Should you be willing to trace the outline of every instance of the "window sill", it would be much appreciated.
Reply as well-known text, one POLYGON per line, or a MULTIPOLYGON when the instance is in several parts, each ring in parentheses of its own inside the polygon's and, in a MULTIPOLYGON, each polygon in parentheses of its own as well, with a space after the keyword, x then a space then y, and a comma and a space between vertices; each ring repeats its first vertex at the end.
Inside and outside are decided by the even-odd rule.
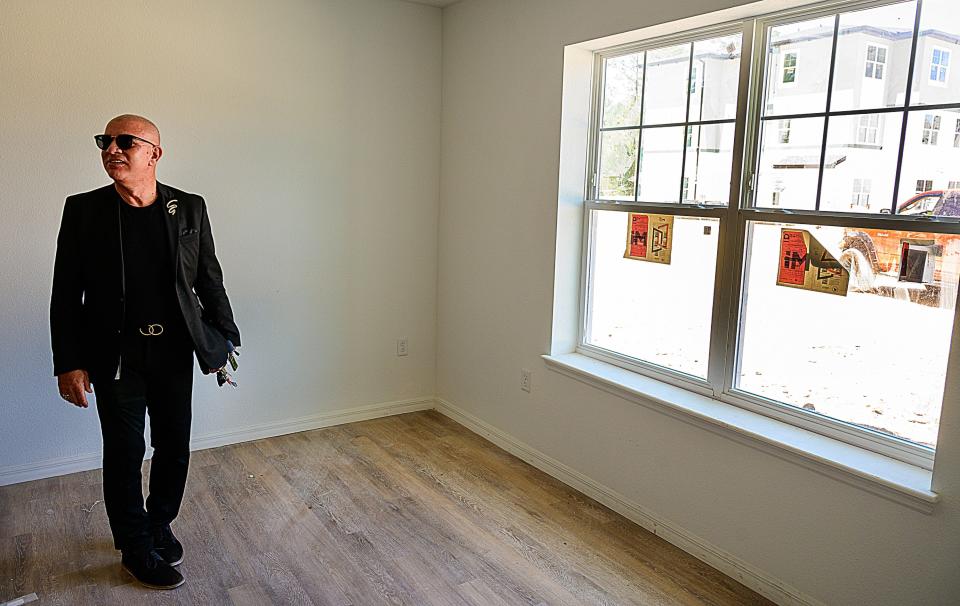
POLYGON ((930 490, 932 475, 930 471, 854 446, 791 425, 621 368, 578 353, 543 355, 546 365, 552 370, 605 391, 773 455, 929 515, 940 496, 930 490))

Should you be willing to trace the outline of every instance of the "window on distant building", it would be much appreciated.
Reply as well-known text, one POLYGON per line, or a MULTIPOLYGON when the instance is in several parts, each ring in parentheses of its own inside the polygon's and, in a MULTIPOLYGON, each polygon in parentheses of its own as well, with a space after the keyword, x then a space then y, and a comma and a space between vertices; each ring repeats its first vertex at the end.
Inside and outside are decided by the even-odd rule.
POLYGON ((951 54, 949 50, 940 48, 934 48, 932 54, 930 68, 930 81, 936 83, 943 84, 947 83, 950 58, 951 54))
POLYGON ((955 125, 954 148, 960 148, 960 119, 957 119, 955 125))
POLYGON ((783 71, 782 82, 789 84, 796 82, 797 62, 797 53, 793 52, 784 54, 783 65, 783 71))
POLYGON ((960 189, 960 180, 952 180, 948 182, 948 188, 946 188, 952 190, 959 189, 960 189))
POLYGON ((867 46, 865 73, 865 77, 881 80, 884 76, 884 70, 886 65, 887 51, 886 47, 869 44, 867 46))
POLYGON ((853 189, 851 207, 860 207, 869 208, 870 204, 870 199, 871 179, 865 179, 855 178, 853 182, 853 189))
POLYGON ((858 122, 857 139, 857 143, 874 145, 878 143, 878 137, 880 118, 880 114, 867 114, 859 116, 858 122))
MULTIPOLYGON (((960 226, 946 196, 924 193, 959 176, 953 149, 934 148, 944 116, 960 138, 960 89, 938 88, 936 98, 924 95, 931 40, 960 39, 960 13, 953 0, 910 0, 857 6, 823 5, 598 51, 593 130, 590 139, 580 333, 577 350, 635 372, 901 460, 931 468, 945 384, 960 383, 960 366, 948 368, 960 275, 960 226), (804 54, 804 81, 798 82, 798 55, 804 54), (741 73, 758 75, 743 83, 741 73)), ((937 77, 947 81, 950 52, 936 54, 937 77)))
POLYGON ((929 114, 925 114, 924 117, 922 139, 922 144, 933 145, 937 145, 941 119, 940 115, 929 114))
POLYGON ((788 119, 784 120, 780 120, 778 123, 778 140, 780 144, 790 144, 791 125, 791 121, 788 119))

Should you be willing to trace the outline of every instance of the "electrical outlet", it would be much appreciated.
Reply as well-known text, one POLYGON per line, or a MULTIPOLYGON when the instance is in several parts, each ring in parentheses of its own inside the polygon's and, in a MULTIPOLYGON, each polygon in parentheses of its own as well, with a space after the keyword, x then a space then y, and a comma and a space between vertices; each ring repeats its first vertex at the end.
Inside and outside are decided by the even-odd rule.
POLYGON ((520 386, 522 390, 527 392, 531 392, 531 371, 527 369, 521 369, 520 386))
POLYGON ((404 356, 408 355, 408 339, 404 337, 405 338, 398 339, 396 343, 397 349, 397 356, 404 356))

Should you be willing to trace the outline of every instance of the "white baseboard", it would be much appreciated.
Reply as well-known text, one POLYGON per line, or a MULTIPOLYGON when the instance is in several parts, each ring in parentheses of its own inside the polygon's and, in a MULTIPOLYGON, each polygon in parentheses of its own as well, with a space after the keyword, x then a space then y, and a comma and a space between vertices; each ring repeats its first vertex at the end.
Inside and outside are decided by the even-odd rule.
POLYGON ((648 510, 624 496, 528 445, 443 399, 437 397, 437 410, 467 428, 535 467, 612 509, 653 533, 781 606, 825 606, 822 602, 779 581, 767 573, 698 537, 663 517, 648 510))
POLYGON ((196 451, 243 442, 360 421, 435 408, 435 401, 433 397, 423 397, 412 399, 381 403, 339 410, 271 423, 255 425, 223 432, 211 433, 191 438, 191 450, 196 451))
MULTIPOLYGON (((191 451, 197 451, 232 444, 387 416, 435 408, 435 401, 431 396, 412 399, 381 403, 333 411, 292 419, 243 427, 222 432, 208 433, 191 438, 191 451)), ((24 465, 0 467, 0 486, 101 468, 102 456, 99 452, 46 460, 24 465)), ((146 459, 153 452, 148 448, 146 459)))
POLYGON ((0 468, 0 486, 15 484, 23 482, 96 469, 101 468, 102 458, 101 452, 66 457, 56 458, 28 464, 12 466, 7 466, 0 468))

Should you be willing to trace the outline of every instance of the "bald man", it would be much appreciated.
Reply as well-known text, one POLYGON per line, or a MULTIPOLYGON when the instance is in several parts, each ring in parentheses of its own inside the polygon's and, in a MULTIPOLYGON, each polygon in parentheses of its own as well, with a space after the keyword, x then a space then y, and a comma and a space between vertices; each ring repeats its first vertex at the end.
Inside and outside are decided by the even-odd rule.
POLYGON ((157 182, 156 167, 163 154, 158 127, 146 118, 129 114, 110 119, 102 135, 94 136, 111 185, 66 198, 57 244, 50 310, 54 370, 61 398, 79 408, 88 408, 87 394, 95 394, 103 442, 103 480, 104 500, 115 547, 122 551, 121 566, 146 587, 171 590, 185 581, 175 567, 183 561, 183 548, 170 528, 179 511, 188 471, 194 355, 205 375, 225 367, 229 352, 240 345, 240 337, 225 290, 204 199, 157 182), (146 411, 150 414, 152 456, 148 496, 144 507, 141 479, 146 411))

